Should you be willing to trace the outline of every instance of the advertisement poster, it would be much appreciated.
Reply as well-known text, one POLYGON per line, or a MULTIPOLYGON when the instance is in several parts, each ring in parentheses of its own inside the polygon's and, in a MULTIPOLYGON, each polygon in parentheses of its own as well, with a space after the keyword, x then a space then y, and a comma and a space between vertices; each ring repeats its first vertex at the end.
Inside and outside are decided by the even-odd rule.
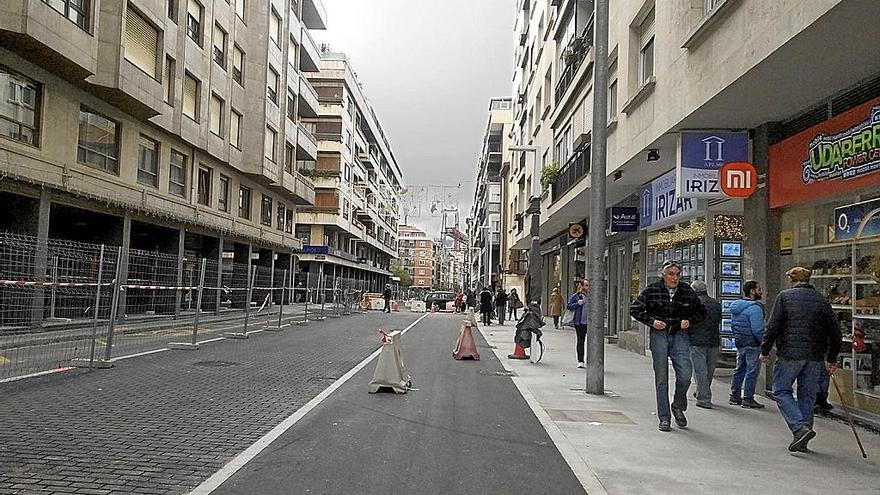
POLYGON ((770 208, 776 208, 838 194, 842 192, 880 183, 880 109, 880 97, 784 140, 770 148, 770 208))
POLYGON ((697 209, 697 201, 692 199, 679 197, 676 192, 676 170, 671 170, 643 187, 640 196, 639 226, 642 230, 652 226, 658 227, 662 225, 667 225, 697 209))
POLYGON ((681 197, 692 198, 725 198, 720 181, 720 170, 726 164, 732 162, 750 162, 749 143, 749 135, 745 132, 724 132, 684 131, 680 133, 679 156, 677 167, 677 187, 681 197))
MULTIPOLYGON (((860 226, 872 212, 880 210, 880 198, 872 200, 835 208, 834 213, 835 222, 834 241, 844 241, 856 239, 860 226)), ((880 214, 875 214, 867 221, 862 229, 860 238, 864 238, 880 236, 880 214)))

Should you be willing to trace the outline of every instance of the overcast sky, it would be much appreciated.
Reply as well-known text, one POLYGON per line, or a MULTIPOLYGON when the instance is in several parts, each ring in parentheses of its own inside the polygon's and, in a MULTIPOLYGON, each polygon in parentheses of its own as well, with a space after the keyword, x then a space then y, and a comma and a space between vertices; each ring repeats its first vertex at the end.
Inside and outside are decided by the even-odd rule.
POLYGON ((329 43, 333 50, 346 53, 385 130, 412 196, 408 202, 409 222, 436 236, 440 229, 440 218, 430 214, 431 204, 459 206, 462 229, 470 208, 479 151, 488 116, 488 99, 497 96, 509 96, 511 89, 513 48, 512 35, 514 11, 514 0, 323 0, 326 8, 328 29, 324 32, 313 32, 316 43, 329 43), (460 185, 461 189, 423 188, 419 186, 460 185))

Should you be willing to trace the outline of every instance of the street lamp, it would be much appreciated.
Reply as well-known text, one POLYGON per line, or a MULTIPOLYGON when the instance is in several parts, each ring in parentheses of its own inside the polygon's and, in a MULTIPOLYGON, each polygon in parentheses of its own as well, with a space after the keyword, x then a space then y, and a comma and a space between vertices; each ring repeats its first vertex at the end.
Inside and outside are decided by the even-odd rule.
MULTIPOLYGON (((488 259, 487 264, 486 287, 491 287, 492 257, 492 239, 491 234, 492 234, 490 225, 482 225, 477 228, 480 229, 486 229, 487 231, 486 236, 488 244, 488 251, 487 255, 488 259)), ((491 223, 491 219, 487 216, 487 221, 491 223)))
POLYGON ((541 199, 540 176, 540 169, 537 157, 539 146, 511 146, 507 148, 512 152, 533 153, 532 185, 530 196, 530 203, 526 213, 531 214, 531 223, 530 228, 531 244, 528 261, 529 266, 525 281, 527 302, 540 305, 542 288, 541 278, 540 235, 540 205, 541 199))

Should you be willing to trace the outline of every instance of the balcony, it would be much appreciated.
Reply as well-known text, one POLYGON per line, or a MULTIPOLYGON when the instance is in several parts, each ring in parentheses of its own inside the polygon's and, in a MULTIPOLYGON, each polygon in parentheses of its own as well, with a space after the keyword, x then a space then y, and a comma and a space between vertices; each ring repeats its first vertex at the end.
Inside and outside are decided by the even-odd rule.
POLYGON ((378 147, 374 144, 370 143, 368 149, 369 150, 361 150, 358 157, 361 162, 368 170, 374 170, 379 161, 378 154, 378 147))
POLYGON ((318 148, 316 139, 314 135, 314 124, 299 122, 298 124, 297 149, 297 160, 317 160, 318 156, 317 150, 318 148))
POLYGON ((307 79, 302 75, 300 79, 298 95, 299 99, 299 117, 314 118, 318 116, 320 108, 318 94, 307 79))
POLYGON ((583 179, 590 171, 590 155, 591 151, 590 144, 588 143, 574 153, 574 154, 563 166, 560 170, 559 174, 551 186, 552 196, 552 201, 556 201, 583 179))
POLYGON ((327 14, 324 6, 322 0, 302 0, 302 21, 305 26, 310 29, 326 29, 326 24, 327 14))
POLYGON ((308 211, 317 212, 321 212, 339 214, 339 198, 338 191, 334 190, 317 190, 315 193, 315 199, 314 206, 307 209, 308 211))
POLYGON ((564 50, 565 58, 565 67, 560 77, 555 89, 555 98, 554 102, 558 105, 574 80, 576 74, 593 45, 594 38, 593 36, 594 26, 591 18, 589 23, 582 36, 573 38, 564 50))
POLYGON ((287 189, 291 192, 294 200, 294 204, 300 206, 314 206, 316 199, 316 194, 313 182, 298 171, 292 176, 285 174, 285 183, 288 184, 287 180, 293 180, 293 188, 288 187, 287 189))
POLYGON ((305 72, 318 72, 321 58, 316 44, 307 29, 303 28, 300 46, 300 71, 305 72))

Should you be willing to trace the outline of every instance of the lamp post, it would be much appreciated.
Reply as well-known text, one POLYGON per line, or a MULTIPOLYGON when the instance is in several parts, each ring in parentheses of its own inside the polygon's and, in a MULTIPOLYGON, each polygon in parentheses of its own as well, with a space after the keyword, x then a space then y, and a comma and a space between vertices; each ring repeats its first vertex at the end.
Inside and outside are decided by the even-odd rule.
MULTIPOLYGON (((491 287, 492 259, 492 250, 491 225, 480 225, 478 229, 487 231, 486 236, 488 246, 487 253, 487 263, 486 286, 491 287)), ((491 222, 491 219, 487 216, 487 222, 491 222)))
POLYGON ((533 153, 532 185, 530 195, 530 202, 527 211, 531 216, 530 234, 531 238, 531 245, 528 260, 529 265, 525 281, 526 296, 528 302, 540 305, 542 288, 541 279, 541 269, 542 265, 540 251, 540 204, 541 200, 540 171, 537 155, 540 147, 534 146, 509 146, 511 152, 533 153))

